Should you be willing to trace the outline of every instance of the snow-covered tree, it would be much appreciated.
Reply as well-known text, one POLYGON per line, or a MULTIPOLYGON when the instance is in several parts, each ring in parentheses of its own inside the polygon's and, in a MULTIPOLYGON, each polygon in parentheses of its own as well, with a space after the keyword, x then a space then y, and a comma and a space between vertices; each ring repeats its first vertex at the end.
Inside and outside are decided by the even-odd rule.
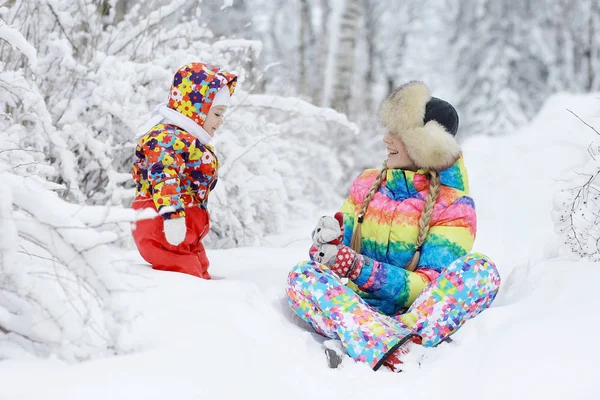
POLYGON ((215 63, 240 74, 240 86, 236 94, 236 102, 216 144, 223 166, 221 182, 209 206, 214 217, 212 245, 229 246, 254 243, 266 234, 281 230, 288 218, 323 204, 336 205, 346 179, 333 184, 322 180, 323 173, 335 178, 351 171, 337 156, 353 159, 339 149, 348 140, 354 140, 355 127, 342 115, 292 99, 256 98, 245 90, 256 84, 245 67, 248 59, 260 54, 260 42, 243 39, 215 38, 209 30, 198 25, 204 12, 197 1, 176 0, 160 7, 155 1, 98 2, 90 0, 41 2, 15 0, 0 9, 0 130, 4 136, 0 148, 0 173, 3 183, 0 229, 0 341, 0 359, 23 351, 40 356, 55 355, 73 361, 130 350, 119 341, 119 333, 129 317, 119 305, 117 293, 124 291, 127 280, 120 274, 123 252, 119 247, 131 243, 130 222, 141 216, 128 209, 133 193, 130 171, 138 126, 148 118, 151 108, 166 99, 174 71, 185 63, 198 60, 215 63), (320 164, 308 162, 312 154, 326 160, 320 164), (324 139, 319 133, 328 128, 332 134, 324 139))
POLYGON ((351 87, 354 81, 354 74, 355 50, 360 21, 363 10, 361 0, 345 0, 340 18, 338 31, 336 39, 336 50, 333 69, 334 71, 331 105, 336 110, 347 113, 350 99, 351 87))
MULTIPOLYGON (((119 343, 119 324, 126 318, 114 297, 124 279, 106 264, 119 265, 120 248, 131 243, 129 222, 139 217, 127 209, 134 193, 130 172, 137 130, 155 105, 165 100, 174 71, 186 62, 202 60, 239 73, 239 87, 215 143, 222 167, 220 181, 208 204, 214 221, 207 244, 216 248, 258 243, 266 235, 283 230, 289 220, 338 203, 361 168, 377 166, 384 158, 375 109, 390 90, 409 79, 421 79, 459 108, 464 134, 506 134, 532 116, 548 94, 561 90, 580 91, 599 90, 600 3, 593 0, 527 0, 517 4, 508 0, 420 1, 224 0, 52 0, 9 0, 0 5, 0 172, 4 187, 0 208, 0 338, 9 346, 2 346, 0 359, 18 350, 76 360, 127 350, 119 343), (323 107, 332 103, 348 116, 323 107)), ((593 194, 597 185, 593 179, 573 186, 593 194)), ((574 216, 582 205, 574 201, 574 216)))
POLYGON ((0 131, 4 137, 0 145, 0 175, 3 187, 0 210, 0 359, 27 353, 44 356, 55 354, 67 360, 83 360, 117 351, 117 327, 119 318, 110 298, 118 286, 107 273, 106 264, 118 263, 118 254, 107 246, 121 241, 134 213, 100 206, 82 206, 62 200, 66 192, 80 186, 75 170, 76 156, 68 147, 65 134, 56 128, 43 95, 33 75, 44 61, 37 55, 34 47, 17 30, 0 21, 0 39, 6 46, 2 49, 4 57, 0 64, 0 131), (60 176, 62 184, 54 183, 60 176))
POLYGON ((263 236, 280 232, 287 226, 288 218, 298 219, 311 214, 315 207, 323 208, 339 206, 356 172, 354 167, 357 161, 354 156, 357 128, 345 116, 330 109, 324 109, 297 98, 289 98, 267 95, 251 95, 230 110, 226 124, 216 139, 215 143, 222 165, 219 184, 211 196, 211 218, 213 222, 208 241, 213 247, 226 247, 258 244, 263 236))
POLYGON ((599 15, 596 1, 530 0, 516 3, 509 0, 466 0, 458 4, 448 21, 452 39, 446 53, 442 53, 443 59, 449 59, 453 66, 448 77, 458 95, 458 105, 462 113, 463 130, 468 135, 481 134, 496 135, 507 134, 533 117, 547 97, 560 90, 581 91, 593 90, 596 84, 595 71, 599 61, 600 36, 596 35, 599 15))

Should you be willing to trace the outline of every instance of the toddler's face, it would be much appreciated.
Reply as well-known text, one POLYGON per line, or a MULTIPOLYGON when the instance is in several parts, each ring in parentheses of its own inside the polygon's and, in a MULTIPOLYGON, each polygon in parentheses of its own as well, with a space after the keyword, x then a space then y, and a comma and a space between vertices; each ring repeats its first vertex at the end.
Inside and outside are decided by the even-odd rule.
POLYGON ((215 106, 210 109, 206 118, 204 122, 203 127, 209 134, 212 137, 215 133, 218 127, 222 124, 223 120, 223 115, 227 108, 226 106, 215 106))

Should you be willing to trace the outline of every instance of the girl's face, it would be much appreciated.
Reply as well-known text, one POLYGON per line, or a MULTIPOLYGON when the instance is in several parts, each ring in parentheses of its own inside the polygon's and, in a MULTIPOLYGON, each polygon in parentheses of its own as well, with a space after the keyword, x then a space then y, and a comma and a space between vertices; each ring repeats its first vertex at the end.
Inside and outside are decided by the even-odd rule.
POLYGON ((386 144, 388 157, 387 160, 387 167, 391 169, 407 169, 416 171, 418 169, 408 155, 406 148, 404 144, 401 139, 397 136, 386 133, 382 141, 386 144))
POLYGON ((217 129, 223 122, 223 115, 227 108, 227 106, 219 105, 221 106, 215 106, 210 109, 206 118, 204 122, 203 127, 209 134, 212 137, 215 133, 217 129))

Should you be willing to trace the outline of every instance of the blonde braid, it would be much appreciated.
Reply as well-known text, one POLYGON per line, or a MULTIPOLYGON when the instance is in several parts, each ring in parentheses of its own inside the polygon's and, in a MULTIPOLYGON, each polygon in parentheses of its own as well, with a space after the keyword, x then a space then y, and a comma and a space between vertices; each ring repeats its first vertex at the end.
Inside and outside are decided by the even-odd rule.
POLYGON ((440 178, 438 172, 434 170, 429 170, 428 173, 430 177, 429 193, 426 200, 419 222, 419 230, 416 245, 416 251, 405 270, 411 271, 411 272, 416 270, 420 259, 421 249, 428 235, 430 227, 431 218, 440 190, 440 178))
POLYGON ((358 253, 360 253, 362 248, 362 223, 367 209, 370 202, 379 188, 388 170, 386 161, 384 164, 382 169, 379 174, 375 180, 373 185, 366 197, 363 203, 359 213, 357 215, 357 219, 355 220, 353 234, 351 240, 351 248, 358 253))

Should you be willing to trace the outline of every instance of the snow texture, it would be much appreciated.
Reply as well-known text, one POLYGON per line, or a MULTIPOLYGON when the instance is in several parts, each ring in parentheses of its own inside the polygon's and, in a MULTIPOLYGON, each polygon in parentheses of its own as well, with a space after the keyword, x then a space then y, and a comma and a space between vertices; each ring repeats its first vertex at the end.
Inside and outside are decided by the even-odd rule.
MULTIPOLYGON (((295 93, 294 18, 293 2, 262 2, 282 5, 276 29, 262 32, 271 48, 258 41, 212 35, 198 2, 175 0, 157 8, 154 0, 100 2, 91 0, 38 2, 15 0, 0 6, 0 183, 0 399, 261 398, 405 397, 462 399, 600 398, 596 377, 600 351, 595 337, 599 327, 593 311, 597 302, 599 186, 598 95, 547 94, 560 89, 598 90, 600 79, 593 75, 597 42, 583 46, 597 25, 596 2, 579 2, 567 31, 553 28, 554 36, 546 34, 546 19, 555 25, 563 19, 560 8, 547 7, 533 28, 524 33, 519 9, 512 9, 509 23, 498 27, 503 32, 518 27, 511 48, 501 44, 478 54, 475 74, 463 61, 488 44, 502 18, 489 18, 482 0, 471 0, 468 13, 454 12, 429 24, 413 3, 406 5, 407 17, 419 14, 412 25, 397 22, 387 14, 382 23, 398 26, 380 46, 393 47, 391 38, 408 39, 413 52, 427 54, 427 61, 395 51, 377 62, 393 66, 379 78, 377 93, 385 95, 385 83, 398 84, 402 66, 426 75, 440 66, 426 49, 440 47, 423 34, 432 28, 456 39, 453 57, 432 80, 449 94, 454 90, 442 78, 459 67, 459 85, 467 83, 458 97, 468 105, 467 114, 482 127, 494 122, 494 132, 508 133, 546 102, 534 122, 509 136, 469 138, 463 146, 480 221, 475 249, 497 261, 504 284, 493 307, 466 325, 450 343, 426 352, 422 368, 398 375, 383 371, 376 373, 347 359, 340 370, 327 369, 321 339, 290 311, 284 295, 286 275, 294 264, 307 258, 311 231, 321 214, 332 215, 363 166, 375 167, 385 154, 374 122, 362 136, 346 116, 286 95, 295 93), (213 282, 178 274, 153 271, 131 247, 130 223, 155 214, 127 209, 133 195, 129 171, 135 143, 132 136, 156 104, 164 101, 174 71, 185 62, 208 61, 239 73, 240 84, 215 143, 222 165, 220 181, 209 202, 213 225, 207 243, 213 282), (252 93, 259 83, 255 63, 259 55, 274 68, 268 71, 272 96, 252 93), (545 89, 544 66, 556 54, 558 60, 548 72, 552 85, 545 89), (366 136, 377 142, 377 152, 360 145, 366 136), (447 34, 447 23, 474 28, 447 34), (530 97, 520 89, 534 90, 534 101, 523 102, 530 97), (582 16, 594 16, 577 30, 582 16), (583 68, 581 54, 590 54, 583 68), (269 53, 280 44, 278 57, 269 53), (520 65, 519 75, 508 67, 520 65), (537 77, 531 85, 523 77, 537 77), (481 35, 475 46, 469 39, 481 35)), ((324 103, 330 101, 333 65, 331 56, 316 85, 323 79, 324 103)), ((337 52, 337 26, 331 26, 328 57, 337 52)), ((331 21, 339 21, 344 0, 332 2, 331 21)), ((218 1, 227 11, 244 9, 242 2, 218 1)), ((499 15, 505 5, 500 3, 489 15, 499 15)))
POLYGON ((27 57, 30 67, 34 70, 37 66, 37 56, 35 48, 23 37, 19 31, 15 29, 10 27, 0 18, 0 40, 5 40, 15 48, 19 50, 27 57))
MULTIPOLYGON (((551 217, 552 197, 564 174, 583 165, 591 157, 586 151, 591 135, 565 108, 569 108, 584 118, 594 111, 595 96, 560 95, 549 99, 541 114, 523 132, 503 138, 474 138, 463 144, 479 213, 479 236, 474 249, 495 258, 503 278, 503 287, 493 307, 468 323, 453 337, 454 341, 426 351, 421 367, 398 375, 384 370, 376 373, 346 358, 341 369, 328 369, 321 339, 290 311, 283 292, 287 273, 294 263, 306 259, 312 229, 320 214, 308 215, 301 221, 290 221, 286 233, 263 238, 264 246, 210 251, 212 282, 178 274, 151 270, 134 252, 119 255, 128 265, 120 282, 129 289, 112 293, 112 304, 123 317, 114 346, 131 354, 101 358, 79 364, 69 364, 55 357, 36 359, 18 354, 0 363, 0 398, 88 399, 167 398, 193 399, 201 397, 232 398, 293 399, 340 397, 392 397, 464 399, 598 398, 600 391, 595 383, 600 348, 595 343, 599 325, 589 312, 595 303, 600 270, 595 263, 558 255, 551 217)), ((74 320, 70 328, 81 326, 74 320)), ((325 215, 335 210, 322 210, 325 215)))

